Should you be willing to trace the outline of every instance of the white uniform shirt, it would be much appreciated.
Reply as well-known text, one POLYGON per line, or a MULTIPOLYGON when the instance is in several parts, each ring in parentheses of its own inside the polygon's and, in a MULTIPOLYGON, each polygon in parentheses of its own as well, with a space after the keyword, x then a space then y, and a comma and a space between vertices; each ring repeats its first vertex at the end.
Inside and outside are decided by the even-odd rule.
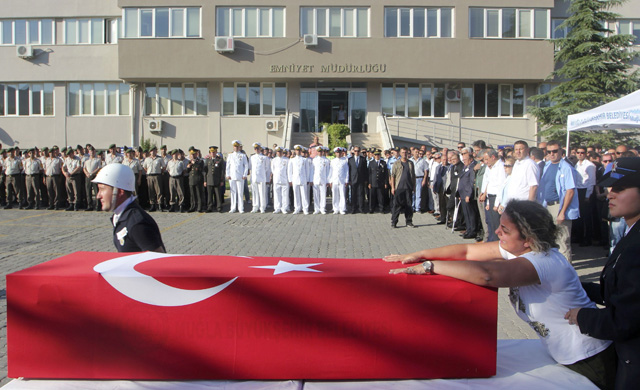
POLYGON ((103 166, 103 162, 100 158, 96 157, 92 158, 90 158, 85 161, 83 165, 83 168, 91 174, 95 172, 95 171, 103 166))
POLYGON ((4 161, 4 167, 6 176, 7 175, 11 175, 20 174, 22 170, 23 169, 21 160, 17 158, 13 158, 9 157, 4 161))
MULTIPOLYGON (((600 340, 588 336, 581 333, 578 325, 571 325, 563 316, 572 308, 596 308, 595 304, 587 296, 582 286, 579 278, 574 268, 556 248, 552 248, 548 253, 529 252, 519 256, 528 260, 534 267, 541 283, 526 286, 522 286, 510 289, 509 298, 518 316, 532 327, 536 332, 552 357, 560 364, 572 364, 603 351, 610 345, 612 341, 600 340)), ((500 251, 504 259, 508 261, 517 257, 500 247, 500 251)))
POLYGON ((576 165, 576 169, 581 176, 582 180, 576 183, 576 188, 581 189, 586 189, 586 198, 590 197, 596 183, 596 166, 591 162, 586 159, 581 162, 579 160, 576 165))
POLYGON ((241 180, 248 175, 249 163, 247 156, 243 153, 239 152, 232 152, 227 156, 226 169, 226 177, 230 177, 232 181, 233 180, 241 180))
POLYGON ((45 174, 48 176, 57 175, 61 174, 63 162, 61 158, 57 157, 48 157, 45 161, 45 174))
POLYGON ((39 160, 37 159, 32 159, 28 158, 30 159, 25 159, 23 163, 24 167, 25 174, 30 175, 32 175, 40 173, 43 169, 39 160))
POLYGON ((529 191, 531 186, 538 186, 539 182, 538 180, 539 176, 539 167, 531 158, 527 157, 525 159, 516 161, 513 168, 510 181, 508 185, 506 197, 510 199, 527 200, 529 199, 529 191))
POLYGON ((504 168, 504 162, 499 158, 492 167, 486 166, 484 175, 481 192, 490 195, 498 195, 502 191, 507 177, 504 168))
POLYGON ((79 157, 78 156, 74 156, 72 157, 66 157, 64 161, 64 167, 66 168, 66 172, 70 174, 71 175, 75 175, 80 174, 80 170, 74 173, 75 169, 81 167, 81 162, 79 157))
POLYGON ((249 161, 249 165, 251 173, 251 179, 252 183, 261 183, 269 181, 269 158, 261 154, 255 154, 251 156, 249 161))
POLYGON ((171 177, 174 177, 183 175, 185 169, 185 165, 183 161, 179 160, 175 160, 171 159, 167 163, 166 167, 168 172, 171 177))
POLYGON ((135 159, 128 160, 130 159, 123 159, 123 160, 122 164, 130 167, 133 171, 136 176, 142 168, 140 163, 139 160, 135 159))
POLYGON ((329 182, 330 165, 330 161, 326 157, 316 156, 313 160, 313 185, 325 185, 329 182))
POLYGON ((348 160, 344 157, 339 158, 335 158, 331 161, 330 165, 329 180, 331 184, 336 185, 343 185, 349 183, 349 173, 348 160))
POLYGON ((154 175, 162 173, 163 168, 165 168, 164 159, 157 155, 155 159, 151 156, 144 159, 143 167, 148 175, 154 175))
POLYGON ((271 162, 271 169, 273 177, 273 183, 276 184, 286 185, 289 183, 288 178, 288 166, 289 158, 282 156, 284 157, 275 157, 271 162))
POLYGON ((296 156, 289 160, 288 167, 288 180, 294 185, 302 185, 307 183, 309 179, 309 165, 306 158, 301 156, 296 156))
POLYGON ((123 159, 123 157, 119 154, 112 155, 111 153, 107 153, 105 157, 105 164, 107 165, 113 163, 122 163, 123 159))

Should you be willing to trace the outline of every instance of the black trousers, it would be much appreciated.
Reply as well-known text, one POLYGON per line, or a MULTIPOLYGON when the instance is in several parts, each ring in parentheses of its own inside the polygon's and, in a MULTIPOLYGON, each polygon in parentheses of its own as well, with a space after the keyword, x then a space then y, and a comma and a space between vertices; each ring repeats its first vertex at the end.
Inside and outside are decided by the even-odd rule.
POLYGON ((586 197, 587 188, 583 189, 578 189, 579 208, 580 216, 574 223, 575 229, 575 238, 579 243, 590 245, 593 237, 593 227, 592 208, 590 199, 586 197))
POLYGON ((479 216, 476 199, 470 198, 469 202, 462 198, 461 206, 462 204, 462 209, 466 223, 466 235, 472 236, 476 235, 478 231, 477 226, 478 224, 479 216))
POLYGON ((352 208, 351 213, 360 212, 360 213, 364 212, 364 182, 353 184, 350 185, 351 191, 351 199, 352 201, 351 206, 352 208))
POLYGON ((392 224, 397 224, 401 211, 404 211, 405 218, 407 224, 412 223, 413 211, 412 204, 412 200, 413 192, 409 189, 395 190, 392 212, 392 224))
POLYGON ((369 212, 374 212, 377 208, 379 212, 384 212, 384 191, 385 191, 384 187, 373 187, 369 189, 369 212))

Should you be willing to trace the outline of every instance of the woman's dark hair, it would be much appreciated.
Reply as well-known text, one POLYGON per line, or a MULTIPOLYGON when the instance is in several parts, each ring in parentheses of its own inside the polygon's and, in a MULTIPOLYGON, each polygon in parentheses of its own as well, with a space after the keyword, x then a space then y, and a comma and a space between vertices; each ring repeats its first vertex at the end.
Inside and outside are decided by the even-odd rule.
POLYGON ((556 241, 558 230, 553 218, 546 208, 536 202, 525 200, 510 200, 504 212, 513 224, 515 224, 522 238, 529 241, 532 251, 537 252, 546 252, 553 248, 558 248, 556 241))

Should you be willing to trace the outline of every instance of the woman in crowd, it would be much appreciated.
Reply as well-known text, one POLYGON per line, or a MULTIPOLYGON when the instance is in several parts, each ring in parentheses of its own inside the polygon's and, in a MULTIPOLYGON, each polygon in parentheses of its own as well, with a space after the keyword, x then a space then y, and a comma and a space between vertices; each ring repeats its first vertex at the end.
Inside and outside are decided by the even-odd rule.
POLYGON ((616 160, 611 171, 605 175, 598 185, 604 187, 611 187, 607 197, 609 201, 609 210, 612 217, 623 217, 627 225, 625 235, 615 246, 601 274, 599 285, 591 283, 585 285, 590 298, 606 307, 602 309, 575 306, 566 313, 565 317, 571 325, 576 327, 583 333, 603 340, 613 340, 617 357, 616 389, 627 389, 636 388, 640 383, 640 242, 640 200, 640 157, 624 157, 616 160))
POLYGON ((610 387, 615 375, 615 354, 610 342, 596 339, 583 334, 562 317, 571 307, 596 308, 595 304, 588 298, 574 269, 558 250, 556 242, 557 229, 549 212, 537 202, 513 200, 508 203, 500 219, 500 225, 496 231, 499 241, 476 244, 451 245, 404 255, 391 255, 384 258, 387 262, 421 263, 412 267, 390 270, 394 274, 401 273, 425 275, 438 274, 485 286, 510 288, 510 300, 519 317, 529 324, 537 333, 550 354, 557 362, 585 376, 602 389, 610 387))

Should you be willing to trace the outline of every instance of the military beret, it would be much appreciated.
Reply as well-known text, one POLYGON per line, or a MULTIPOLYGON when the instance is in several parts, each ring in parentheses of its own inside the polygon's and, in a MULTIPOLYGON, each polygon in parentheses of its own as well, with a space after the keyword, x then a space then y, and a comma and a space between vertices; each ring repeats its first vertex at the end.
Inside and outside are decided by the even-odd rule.
POLYGON ((65 154, 66 156, 67 154, 67 156, 73 153, 74 152, 73 148, 68 148, 65 154))
POLYGON ((99 150, 97 153, 97 155, 103 155, 104 154, 104 150, 99 150))
POLYGON ((155 146, 153 146, 148 150, 151 151, 159 149, 156 147, 158 146, 153 145, 155 146))
POLYGON ((78 144, 76 147, 76 150, 80 149, 81 150, 85 149, 84 148, 84 147, 78 144))
POLYGON ((0 154, 4 154, 8 152, 4 149, 1 149, 0 152, 0 154))
POLYGON ((169 154, 173 155, 178 153, 178 149, 174 149, 170 151, 169 154))
POLYGON ((52 150, 59 150, 59 147, 57 145, 53 145, 51 149, 52 150))
POLYGON ((45 152, 49 151, 49 148, 48 147, 45 147, 41 150, 45 152))
POLYGON ((108 148, 109 149, 115 148, 116 146, 116 144, 110 144, 108 148))
POLYGON ((196 149, 193 149, 189 150, 189 152, 191 155, 195 155, 197 152, 197 150, 196 149))
POLYGON ((190 146, 188 150, 189 150, 190 153, 192 151, 196 149, 195 148, 194 146, 190 146))
POLYGON ((237 140, 235 140, 232 142, 232 146, 242 146, 242 145, 241 141, 237 140))
POLYGON ((35 152, 35 148, 31 148, 27 151, 30 153, 31 153, 35 152))
POLYGON ((182 149, 178 149, 178 151, 180 154, 184 154, 184 151, 182 149))
POLYGON ((68 147, 65 147, 60 151, 64 154, 66 154, 67 148, 68 147))
POLYGON ((161 145, 160 149, 162 149, 166 150, 167 148, 167 146, 165 145, 161 145))

